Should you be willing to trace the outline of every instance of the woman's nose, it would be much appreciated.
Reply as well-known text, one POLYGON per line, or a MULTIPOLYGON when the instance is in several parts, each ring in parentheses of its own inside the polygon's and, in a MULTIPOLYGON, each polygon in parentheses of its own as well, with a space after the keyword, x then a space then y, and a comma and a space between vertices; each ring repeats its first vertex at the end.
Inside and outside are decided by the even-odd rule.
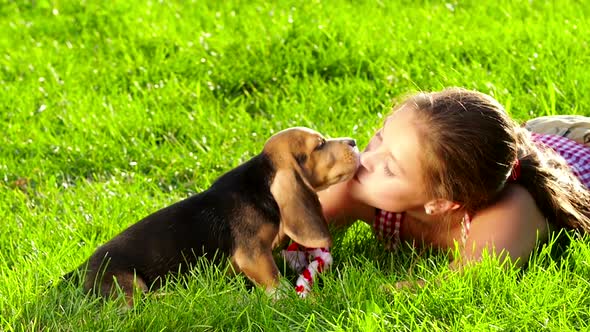
POLYGON ((374 151, 364 151, 360 156, 360 161, 361 165, 369 171, 373 171, 374 165, 377 157, 377 153, 374 151))

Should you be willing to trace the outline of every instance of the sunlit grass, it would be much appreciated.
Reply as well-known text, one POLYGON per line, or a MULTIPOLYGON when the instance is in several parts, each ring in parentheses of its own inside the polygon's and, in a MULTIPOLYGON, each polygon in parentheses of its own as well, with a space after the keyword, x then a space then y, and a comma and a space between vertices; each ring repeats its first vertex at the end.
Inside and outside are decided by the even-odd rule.
POLYGON ((329 136, 352 136, 364 147, 397 95, 457 85, 493 94, 518 121, 544 114, 590 114, 590 89, 588 41, 590 5, 583 2, 513 1, 448 3, 435 1, 334 1, 327 2, 203 1, 78 1, 4 1, 0 5, 0 209, 3 219, 0 235, 0 330, 98 331, 103 330, 285 330, 351 331, 380 330, 442 331, 495 330, 583 330, 588 328, 590 253, 587 240, 576 239, 560 260, 542 251, 526 271, 503 269, 492 259, 461 275, 449 272, 441 255, 385 254, 364 225, 358 225, 336 238, 334 270, 327 273, 307 301, 291 296, 274 303, 260 291, 250 289, 242 278, 229 278, 214 267, 202 266, 184 281, 170 283, 165 290, 143 298, 134 310, 124 312, 113 302, 103 303, 82 295, 77 287, 48 288, 49 283, 80 264, 96 247, 145 215, 206 188, 217 176, 258 153, 268 135, 290 126, 309 126, 329 136), (379 286, 410 278, 424 278, 430 282, 420 291, 383 292, 379 286))

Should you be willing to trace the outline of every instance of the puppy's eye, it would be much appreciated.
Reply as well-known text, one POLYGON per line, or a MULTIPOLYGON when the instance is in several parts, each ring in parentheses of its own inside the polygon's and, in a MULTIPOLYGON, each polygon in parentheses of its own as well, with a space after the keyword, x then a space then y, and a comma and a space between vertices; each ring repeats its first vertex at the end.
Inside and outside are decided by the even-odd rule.
POLYGON ((295 155, 295 159, 299 165, 303 165, 306 161, 307 159, 307 155, 303 154, 297 154, 299 155, 295 155))
POLYGON ((319 143, 316 147, 315 150, 319 150, 323 148, 326 142, 326 140, 325 139, 321 139, 319 143))

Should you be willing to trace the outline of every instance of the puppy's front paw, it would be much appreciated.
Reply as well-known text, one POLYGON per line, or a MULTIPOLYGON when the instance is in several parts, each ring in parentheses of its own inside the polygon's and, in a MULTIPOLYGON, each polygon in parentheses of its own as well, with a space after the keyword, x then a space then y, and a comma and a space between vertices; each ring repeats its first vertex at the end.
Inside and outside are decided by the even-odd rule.
POLYGON ((275 302, 282 299, 288 297, 289 292, 292 292, 292 285, 286 280, 281 280, 277 287, 267 288, 265 292, 268 297, 274 302, 275 302))

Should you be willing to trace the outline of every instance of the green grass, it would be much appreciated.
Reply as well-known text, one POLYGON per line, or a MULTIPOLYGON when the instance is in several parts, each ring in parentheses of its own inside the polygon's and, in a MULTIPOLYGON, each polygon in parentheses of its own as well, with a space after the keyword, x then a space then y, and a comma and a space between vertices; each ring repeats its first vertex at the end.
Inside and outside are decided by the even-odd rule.
POLYGON ((94 249, 143 216, 208 187, 216 177, 259 152, 268 135, 290 126, 305 125, 331 136, 352 136, 364 147, 396 96, 418 90, 436 90, 448 86, 462 86, 493 94, 519 120, 546 114, 590 114, 590 85, 588 44, 590 5, 582 1, 457 2, 419 1, 247 1, 0 1, 0 215, 0 330, 145 331, 248 330, 364 331, 385 330, 440 331, 586 330, 590 328, 590 243, 586 238, 574 240, 561 259, 552 259, 548 248, 539 251, 527 271, 504 269, 492 258, 460 275, 449 272, 441 255, 385 254, 364 225, 357 224, 345 234, 336 236, 335 265, 306 301, 291 296, 274 303, 257 290, 250 290, 243 278, 228 278, 214 267, 202 266, 187 280, 170 283, 164 291, 149 295, 133 310, 122 313, 114 302, 103 304, 73 288, 46 288, 49 283, 80 264, 94 249), (430 281, 424 289, 384 293, 378 286, 418 276, 430 281))

